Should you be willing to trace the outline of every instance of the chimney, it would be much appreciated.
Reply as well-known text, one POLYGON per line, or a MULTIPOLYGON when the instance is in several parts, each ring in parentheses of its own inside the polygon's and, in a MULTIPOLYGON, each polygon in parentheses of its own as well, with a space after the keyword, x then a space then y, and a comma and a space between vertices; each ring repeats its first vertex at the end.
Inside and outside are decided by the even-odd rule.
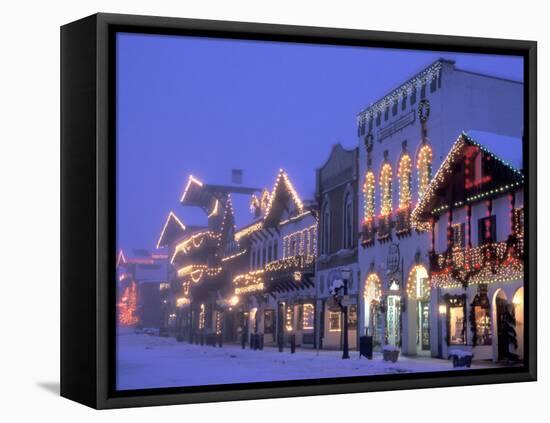
POLYGON ((234 184, 241 185, 243 182, 243 173, 242 169, 232 169, 232 175, 231 180, 232 184, 234 184))

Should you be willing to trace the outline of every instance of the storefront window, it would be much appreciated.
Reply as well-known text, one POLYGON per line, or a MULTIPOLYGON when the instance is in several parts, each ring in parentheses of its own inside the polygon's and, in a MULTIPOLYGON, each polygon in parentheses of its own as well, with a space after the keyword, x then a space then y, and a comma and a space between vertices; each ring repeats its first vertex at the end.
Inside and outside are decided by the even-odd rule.
POLYGON ((491 330, 491 326, 490 311, 488 307, 480 306, 479 305, 474 307, 475 322, 476 344, 479 345, 491 345, 492 341, 491 330))
POLYGON ((302 328, 306 330, 310 330, 314 328, 314 308, 313 304, 305 304, 303 305, 302 314, 303 312, 302 319, 302 328))
POLYGON ((464 310, 463 306, 450 306, 449 309, 449 342, 454 345, 466 343, 464 325, 464 310))
POLYGON ((286 319, 285 326, 287 331, 293 331, 294 309, 294 307, 292 306, 287 306, 286 311, 286 319))
POLYGON ((332 332, 336 332, 341 330, 341 313, 339 312, 329 312, 329 331, 332 332))

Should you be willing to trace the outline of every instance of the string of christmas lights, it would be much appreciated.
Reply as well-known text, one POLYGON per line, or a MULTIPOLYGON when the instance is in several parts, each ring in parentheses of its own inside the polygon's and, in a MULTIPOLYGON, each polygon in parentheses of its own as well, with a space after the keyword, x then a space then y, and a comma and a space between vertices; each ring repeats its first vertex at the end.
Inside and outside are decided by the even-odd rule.
POLYGON ((365 181, 363 186, 364 202, 364 220, 365 222, 373 220, 375 216, 375 175, 370 169, 365 176, 365 181))
POLYGON ((264 215, 264 219, 268 217, 273 205, 277 195, 278 189, 279 184, 282 180, 284 184, 287 191, 295 203, 299 213, 302 213, 304 207, 302 202, 288 176, 284 170, 280 169, 278 174, 273 188, 270 195, 269 202, 264 215))
POLYGON ((388 163, 384 163, 381 169, 379 182, 380 186, 380 216, 389 216, 392 211, 392 166, 388 163))
POLYGON ((128 287, 125 288, 121 297, 118 306, 119 313, 118 315, 119 319, 119 323, 124 326, 131 326, 137 324, 139 320, 135 313, 136 313, 137 309, 137 288, 136 284, 133 280, 128 287))
POLYGON ((365 284, 363 296, 366 298, 373 299, 380 302, 382 290, 382 286, 381 281, 379 277, 376 273, 370 273, 367 277, 365 284))
POLYGON ((367 125, 369 120, 374 119, 377 113, 381 113, 390 108, 394 103, 399 102, 406 96, 410 96, 415 89, 420 89, 424 85, 430 84, 433 79, 437 79, 441 70, 441 61, 437 61, 405 83, 391 92, 386 96, 380 100, 372 104, 363 111, 358 114, 357 121, 358 125, 362 125, 363 120, 367 125))
POLYGON ((418 186, 418 197, 420 200, 423 196, 431 180, 432 168, 432 157, 433 155, 431 146, 428 144, 424 144, 420 149, 418 153, 417 164, 418 186))

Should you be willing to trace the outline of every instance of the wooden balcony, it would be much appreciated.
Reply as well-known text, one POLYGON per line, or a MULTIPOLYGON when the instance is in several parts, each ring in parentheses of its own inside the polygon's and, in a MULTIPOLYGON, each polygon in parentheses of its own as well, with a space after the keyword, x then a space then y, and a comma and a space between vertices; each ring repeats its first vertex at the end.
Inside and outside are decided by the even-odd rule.
POLYGON ((307 272, 313 272, 315 265, 315 257, 310 255, 296 255, 270 262, 265 267, 265 273, 271 276, 277 276, 280 274, 290 274, 296 271, 307 272))
POLYGON ((363 222, 361 232, 361 245, 364 247, 369 247, 374 245, 375 239, 375 234, 376 230, 375 228, 374 219, 370 219, 363 222))
POLYGON ((387 215, 378 217, 377 238, 381 243, 386 242, 391 240, 391 228, 392 224, 391 215, 387 215))
POLYGON ((398 209, 396 212, 396 220, 395 224, 396 228, 396 234, 399 238, 407 236, 411 234, 411 207, 407 207, 402 209, 398 209))
POLYGON ((432 282, 436 286, 444 286, 460 284, 465 287, 473 283, 489 283, 497 281, 523 279, 524 249, 524 238, 510 235, 507 241, 492 243, 470 248, 452 248, 441 254, 430 253, 430 266, 432 282))

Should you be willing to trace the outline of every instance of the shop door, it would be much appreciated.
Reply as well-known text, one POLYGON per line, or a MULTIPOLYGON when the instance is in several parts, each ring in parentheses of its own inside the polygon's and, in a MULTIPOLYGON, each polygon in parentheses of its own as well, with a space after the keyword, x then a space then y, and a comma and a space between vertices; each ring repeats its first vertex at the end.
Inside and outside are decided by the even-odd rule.
POLYGON ((418 301, 419 319, 419 335, 420 347, 422 351, 430 351, 430 342, 429 311, 429 301, 418 301))
POLYGON ((387 313, 386 317, 387 329, 387 337, 389 345, 399 346, 400 336, 400 296, 390 295, 387 298, 387 313))

